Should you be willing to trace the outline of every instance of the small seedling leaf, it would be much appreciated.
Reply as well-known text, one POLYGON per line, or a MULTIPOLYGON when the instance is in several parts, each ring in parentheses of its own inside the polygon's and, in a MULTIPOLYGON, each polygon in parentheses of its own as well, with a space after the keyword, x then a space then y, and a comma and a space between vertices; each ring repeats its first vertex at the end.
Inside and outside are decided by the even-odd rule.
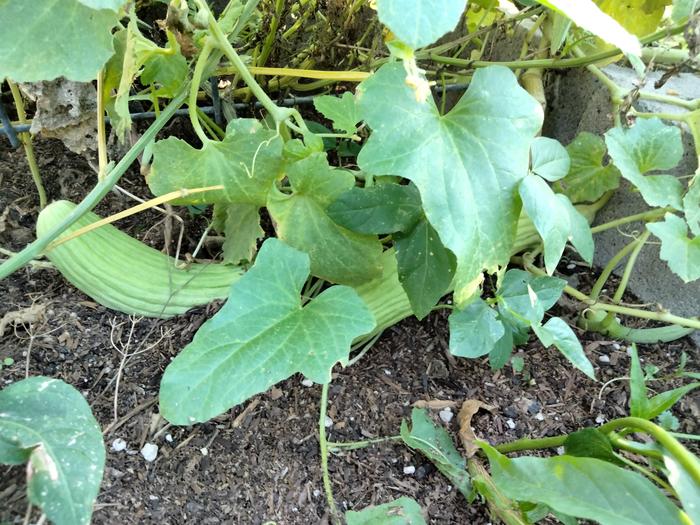
POLYGON ((595 379, 595 373, 592 365, 586 356, 578 339, 569 325, 564 321, 557 317, 552 317, 543 325, 533 324, 532 326, 534 331, 542 343, 547 347, 553 345, 576 367, 592 379, 595 379))
POLYGON ((564 178, 568 174, 571 162, 567 150, 557 140, 546 137, 538 137, 532 142, 531 163, 531 169, 533 173, 551 182, 564 178))
POLYGON ((342 97, 338 97, 329 95, 322 95, 314 98, 314 105, 316 109, 328 119, 332 121, 335 129, 343 131, 348 134, 354 134, 356 131, 356 125, 361 119, 356 104, 355 98, 353 94, 349 92, 345 92, 342 97))
POLYGON ((449 346, 452 354, 460 357, 477 358, 490 353, 494 349, 497 342, 504 336, 505 330, 503 323, 499 320, 496 310, 492 308, 482 299, 478 298, 461 310, 456 310, 449 316, 450 339, 449 346))
POLYGON ((402 497, 392 502, 366 508, 360 511, 348 511, 345 515, 347 525, 427 525, 419 504, 409 497, 402 497))

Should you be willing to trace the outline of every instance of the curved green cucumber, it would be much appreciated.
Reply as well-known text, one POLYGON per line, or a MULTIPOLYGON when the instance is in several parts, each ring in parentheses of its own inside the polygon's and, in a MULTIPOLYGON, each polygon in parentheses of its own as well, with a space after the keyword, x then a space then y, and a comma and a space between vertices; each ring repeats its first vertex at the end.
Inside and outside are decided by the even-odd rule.
MULTIPOLYGON (((193 263, 187 269, 176 268, 174 259, 142 243, 111 225, 106 225, 64 243, 49 251, 46 255, 68 281, 100 304, 121 312, 143 316, 164 318, 183 313, 195 306, 208 303, 215 299, 227 298, 231 285, 244 273, 241 268, 219 264, 193 263)), ((77 206, 70 201, 56 201, 44 209, 39 216, 36 229, 39 237, 64 218, 77 206)), ((95 213, 87 213, 66 230, 66 235, 100 219, 95 213)))
POLYGON ((632 343, 649 344, 670 342, 681 338, 694 332, 695 328, 690 328, 677 325, 670 325, 662 327, 637 329, 627 327, 621 324, 616 318, 605 311, 592 309, 585 312, 580 319, 580 326, 587 330, 595 331, 613 338, 625 340, 632 343))

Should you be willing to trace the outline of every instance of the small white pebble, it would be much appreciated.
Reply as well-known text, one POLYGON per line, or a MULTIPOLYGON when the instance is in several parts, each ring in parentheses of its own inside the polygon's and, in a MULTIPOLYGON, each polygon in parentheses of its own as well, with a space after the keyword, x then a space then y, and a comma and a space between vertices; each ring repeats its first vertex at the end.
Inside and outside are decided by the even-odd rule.
POLYGON ((303 379, 301 382, 302 385, 306 387, 312 387, 314 382, 309 379, 303 379))
POLYGON ((208 454, 208 449, 205 447, 204 447, 200 449, 200 451, 203 456, 207 456, 208 454))
POLYGON ((387 369, 384 370, 385 375, 390 376, 392 375, 391 371, 387 369))
POLYGON ((566 267, 568 270, 572 270, 576 268, 576 265, 573 263, 571 263, 566 266, 566 267))
POLYGON ((597 424, 601 424, 605 423, 606 419, 602 414, 598 414, 595 419, 595 421, 597 424))
POLYGON ((127 446, 127 444, 125 440, 121 438, 117 438, 112 442, 111 449, 115 452, 119 452, 125 450, 127 446))
POLYGON ((313 496, 317 498, 318 497, 321 495, 321 491, 318 489, 314 489, 313 492, 313 496))
POLYGON ((542 412, 538 412, 534 417, 539 421, 544 421, 545 418, 542 412))
POLYGON ((512 420, 514 419, 509 418, 506 422, 506 425, 511 429, 515 429, 516 427, 516 423, 512 420))
POLYGON ((598 357, 598 361, 605 364, 610 363, 610 357, 607 355, 603 354, 598 357))
POLYGON ((158 452, 158 446, 152 443, 146 443, 143 447, 140 452, 141 454, 147 462, 152 462, 156 459, 158 452))
POLYGON ((333 420, 328 416, 325 417, 325 421, 324 423, 326 428, 329 428, 333 426, 333 420))
POLYGON ((171 443, 173 442, 173 438, 171 434, 169 433, 165 435, 165 438, 166 442, 171 443))
POLYGON ((449 406, 439 412, 439 414, 440 419, 445 423, 448 424, 450 423, 454 416, 454 414, 449 406))
POLYGON ((556 451, 558 455, 564 455, 565 453, 565 447, 561 446, 559 447, 557 447, 556 451))
POLYGON ((615 350, 620 350, 621 347, 619 343, 613 343, 613 345, 612 345, 615 350))
POLYGON ((149 500, 153 501, 157 501, 159 499, 158 496, 154 495, 149 495, 149 500))
POLYGON ((632 349, 631 347, 627 347, 626 349, 626 353, 630 358, 632 355, 632 349))
POLYGON ((415 466, 409 465, 410 466, 405 466, 403 469, 403 473, 406 475, 412 475, 414 474, 416 470, 415 466))

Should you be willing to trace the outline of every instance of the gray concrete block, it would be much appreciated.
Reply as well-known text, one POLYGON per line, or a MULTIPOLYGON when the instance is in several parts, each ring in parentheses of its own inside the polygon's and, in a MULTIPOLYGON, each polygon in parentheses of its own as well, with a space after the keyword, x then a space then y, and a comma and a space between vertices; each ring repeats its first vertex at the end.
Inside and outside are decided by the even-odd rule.
MULTIPOLYGON (((585 131, 601 134, 611 128, 613 124, 608 90, 587 71, 577 69, 557 74, 549 86, 548 97, 549 105, 543 135, 555 138, 566 145, 580 132, 585 131)), ((653 308, 657 304, 662 308, 681 316, 700 316, 700 281, 686 284, 668 269, 666 263, 659 258, 659 244, 646 244, 640 255, 628 289, 653 308)), ((599 224, 644 211, 648 208, 637 192, 628 184, 624 183, 604 209, 599 212, 595 223, 599 224)), ((642 231, 643 224, 634 223, 596 235, 595 266, 602 267, 635 235, 642 231)), ((691 74, 683 74, 673 78, 657 91, 653 83, 660 77, 660 73, 651 73, 642 86, 642 90, 666 94, 671 91, 688 100, 700 98, 700 78, 691 74)), ((683 129, 684 157, 672 173, 678 176, 692 175, 698 167, 691 134, 683 129)), ((608 66, 603 71, 619 85, 626 88, 632 88, 641 82, 632 70, 616 66, 608 66)), ((641 100, 634 105, 639 111, 677 113, 684 112, 682 108, 647 100, 641 100)), ((694 339, 700 346, 700 332, 696 332, 694 339)), ((624 264, 617 267, 616 274, 621 274, 624 268, 624 264)), ((656 238, 652 236, 651 241, 658 242, 656 238)))

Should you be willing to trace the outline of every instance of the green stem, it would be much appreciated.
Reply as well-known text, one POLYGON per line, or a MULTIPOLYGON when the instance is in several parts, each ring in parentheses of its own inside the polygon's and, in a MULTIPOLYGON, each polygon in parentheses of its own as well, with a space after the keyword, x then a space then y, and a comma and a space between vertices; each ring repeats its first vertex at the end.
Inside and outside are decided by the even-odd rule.
POLYGON ((622 299, 638 257, 641 250, 644 246, 650 235, 650 231, 646 229, 637 240, 633 250, 629 257, 619 284, 614 295, 612 300, 614 304, 619 304, 622 299))
POLYGON ((197 97, 207 63, 209 57, 213 48, 211 41, 207 38, 204 46, 198 57, 193 74, 192 82, 190 86, 190 90, 188 102, 188 114, 193 128, 203 145, 211 141, 207 136, 199 120, 197 113, 197 97))
POLYGON ((672 208, 662 208, 636 214, 617 219, 591 228, 591 232, 594 234, 598 233, 627 224, 640 221, 649 222, 661 217, 667 212, 672 211, 672 208))
MULTIPOLYGON (((443 56, 431 53, 427 57, 436 62, 455 66, 476 68, 487 67, 493 65, 499 65, 513 69, 524 68, 536 68, 559 69, 581 67, 623 54, 619 48, 610 50, 587 56, 565 59, 554 58, 546 59, 522 60, 497 62, 461 59, 443 56)), ((683 24, 669 28, 657 31, 640 39, 640 42, 644 45, 683 32, 687 24, 683 24)))
POLYGON ((525 450, 533 450, 549 448, 556 448, 562 446, 568 437, 568 434, 559 436, 539 438, 534 439, 530 438, 524 438, 511 442, 499 445, 495 447, 500 453, 505 454, 525 450))
POLYGON ((656 442, 665 448, 668 453, 676 459, 681 466, 699 486, 700 484, 700 460, 689 451, 668 432, 659 426, 651 422, 641 418, 633 417, 627 417, 611 421, 600 427, 600 431, 606 434, 621 428, 633 428, 648 434, 654 438, 656 442))
POLYGON ((187 97, 187 87, 186 85, 163 110, 161 114, 151 125, 118 163, 108 172, 103 180, 98 182, 91 192, 62 220, 51 228, 48 233, 30 244, 14 256, 0 265, 0 280, 22 267, 40 254, 49 244, 87 212, 93 209, 99 202, 113 187, 147 145, 153 141, 158 133, 183 103, 187 97))
MULTIPOLYGON (((25 153, 30 171, 38 193, 40 210, 47 206, 47 198, 42 179, 35 156, 31 134, 25 132, 19 134, 25 153)), ((27 122, 23 99, 21 94, 15 83, 7 79, 18 116, 20 124, 26 124, 27 122)))
POLYGON ((688 101, 674 96, 660 94, 653 92, 640 91, 639 96, 640 99, 649 100, 675 105, 686 109, 692 111, 700 108, 700 99, 696 99, 688 101))
POLYGON ((639 443, 625 439, 621 436, 614 432, 607 435, 611 443, 616 449, 622 450, 641 456, 652 458, 658 460, 663 460, 663 454, 657 449, 644 444, 639 443))
POLYGON ((289 108, 282 108, 278 107, 261 87, 247 68, 222 31, 213 15, 206 4, 203 0, 196 0, 198 7, 208 13, 209 19, 209 26, 211 34, 220 50, 224 53, 242 79, 248 86, 253 94, 267 111, 269 112, 278 126, 292 115, 294 111, 289 108))
POLYGON ((626 245, 611 258, 603 269, 600 275, 594 284, 588 298, 593 300, 597 300, 611 274, 621 261, 630 253, 634 250, 637 245, 637 240, 634 240, 626 245))
POLYGON ((326 429, 325 424, 327 412, 328 396, 329 386, 330 382, 322 385, 322 389, 320 405, 319 426, 319 440, 323 480, 323 484, 326 495, 328 505, 334 522, 338 521, 338 510, 334 499, 329 471, 328 470, 328 461, 329 455, 328 442, 326 436, 326 429))
MULTIPOLYGON (((700 319, 680 317, 666 312, 652 312, 644 310, 598 302, 585 294, 570 286, 565 286, 564 291, 569 295, 588 305, 591 310, 600 310, 610 312, 677 325, 700 330, 700 319)), ((543 276, 548 276, 546 272, 530 263, 524 262, 525 269, 536 275, 543 276)))
POLYGON ((628 459, 622 455, 616 454, 617 459, 622 462, 629 467, 636 470, 666 490, 672 497, 678 498, 677 494, 673 488, 665 481, 655 474, 650 470, 628 459))

